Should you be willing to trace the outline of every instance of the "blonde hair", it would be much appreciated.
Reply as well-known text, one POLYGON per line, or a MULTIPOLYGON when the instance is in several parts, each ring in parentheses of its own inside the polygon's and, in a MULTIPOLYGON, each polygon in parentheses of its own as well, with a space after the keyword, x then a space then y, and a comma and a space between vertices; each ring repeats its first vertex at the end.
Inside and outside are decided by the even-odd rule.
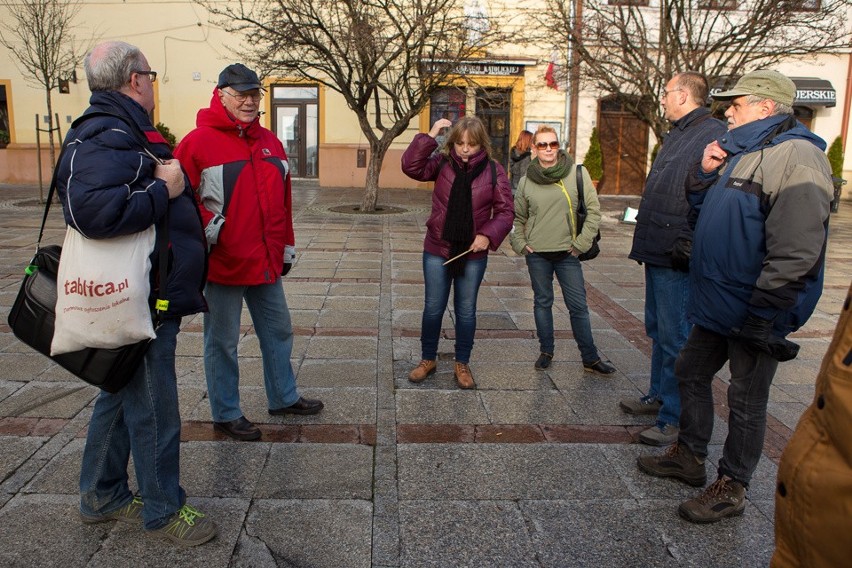
POLYGON ((547 133, 553 133, 556 137, 558 142, 559 136, 555 129, 551 126, 542 124, 543 125, 539 125, 532 139, 532 144, 535 144, 536 140, 540 134, 547 133))
POLYGON ((466 116, 459 119, 451 128, 447 136, 444 147, 444 152, 448 154, 450 149, 455 143, 460 143, 464 134, 467 133, 468 143, 478 145, 484 149, 488 158, 491 158, 492 152, 491 141, 484 124, 477 116, 466 116))

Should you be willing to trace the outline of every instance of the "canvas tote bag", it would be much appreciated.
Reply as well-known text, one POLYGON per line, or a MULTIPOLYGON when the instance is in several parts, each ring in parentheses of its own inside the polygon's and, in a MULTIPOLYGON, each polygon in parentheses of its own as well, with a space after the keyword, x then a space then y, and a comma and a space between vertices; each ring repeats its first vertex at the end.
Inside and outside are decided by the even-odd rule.
POLYGON ((149 274, 151 267, 150 256, 154 250, 156 237, 154 225, 142 232, 106 239, 89 239, 71 227, 67 227, 57 278, 57 293, 55 330, 51 346, 51 356, 88 348, 112 349, 156 337, 149 302, 150 287, 149 274))

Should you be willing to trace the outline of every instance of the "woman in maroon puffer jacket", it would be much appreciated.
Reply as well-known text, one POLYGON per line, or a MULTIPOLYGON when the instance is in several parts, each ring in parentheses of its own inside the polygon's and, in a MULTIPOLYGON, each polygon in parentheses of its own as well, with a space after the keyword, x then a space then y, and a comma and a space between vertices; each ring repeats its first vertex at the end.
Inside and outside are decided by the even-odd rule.
POLYGON ((492 161, 490 140, 481 120, 475 117, 463 117, 454 126, 447 118, 436 121, 428 134, 417 134, 402 157, 402 169, 406 175, 419 181, 435 181, 431 213, 424 242, 423 265, 425 296, 421 330, 422 360, 409 376, 411 382, 420 382, 436 371, 437 350, 443 314, 447 306, 451 285, 454 289, 455 332, 455 378, 461 388, 473 388, 475 384, 468 364, 476 328, 476 305, 479 288, 486 268, 489 248, 496 250, 511 230, 514 216, 511 186, 502 166, 492 161), (434 153, 437 146, 435 139, 442 130, 451 126, 442 152, 434 153), (447 260, 459 257, 445 265, 447 260))

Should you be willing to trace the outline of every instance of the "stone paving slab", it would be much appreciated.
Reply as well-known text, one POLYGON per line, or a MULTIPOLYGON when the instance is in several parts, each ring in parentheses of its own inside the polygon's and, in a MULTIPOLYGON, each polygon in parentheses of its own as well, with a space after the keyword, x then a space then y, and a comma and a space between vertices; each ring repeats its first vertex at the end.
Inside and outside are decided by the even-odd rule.
MULTIPOLYGON (((325 568, 344 567, 358 568, 371 566, 371 541, 372 507, 369 501, 357 500, 299 499, 295 500, 259 500, 251 509, 245 521, 245 533, 248 537, 256 539, 266 547, 278 566, 312 566, 325 568)), ((246 566, 254 565, 250 562, 246 566)))
POLYGON ((400 506, 400 567, 477 567, 494 565, 495 559, 503 566, 538 568, 540 564, 535 560, 535 550, 527 532, 525 521, 517 505, 511 501, 461 501, 439 502, 431 500, 416 501, 401 501, 400 506))
POLYGON ((398 446, 400 499, 429 499, 433 500, 454 499, 517 499, 624 498, 630 496, 627 487, 611 469, 601 449, 592 445, 463 444, 402 444, 398 446))
POLYGON ((14 436, 4 437, 0 438, 0 448, 2 448, 2 452, 0 452, 0 479, 6 479, 23 463, 31 457, 46 441, 44 438, 30 437, 26 438, 14 436))
MULTIPOLYGON (((423 303, 422 242, 430 192, 382 190, 383 202, 409 208, 409 212, 385 216, 356 216, 329 212, 327 207, 358 202, 360 191, 321 188, 300 182, 294 185, 298 263, 283 282, 294 325, 293 363, 302 395, 322 399, 327 407, 318 416, 268 416, 258 341, 248 311, 243 309, 240 359, 242 410, 263 429, 262 441, 241 444, 213 431, 203 374, 203 315, 184 318, 177 360, 180 411, 184 421, 181 451, 182 479, 190 500, 219 523, 219 536, 207 545, 187 552, 116 522, 87 527, 77 520, 79 466, 87 423, 97 392, 16 340, 0 322, 0 521, 15 531, 0 531, 0 566, 311 566, 315 567, 528 566, 544 567, 663 566, 766 566, 772 553, 775 480, 778 456, 801 413, 813 398, 813 383, 852 275, 852 206, 833 216, 824 294, 810 323, 792 337, 803 346, 796 361, 780 366, 770 396, 767 442, 753 479, 744 516, 709 526, 695 526, 677 517, 677 505, 701 491, 676 481, 649 477, 636 469, 637 456, 664 451, 635 443, 636 437, 654 418, 624 415, 617 400, 642 394, 649 386, 650 342, 644 334, 644 270, 626 257, 634 227, 617 222, 627 200, 604 196, 604 252, 583 267, 593 332, 599 351, 618 368, 612 377, 584 373, 558 286, 554 308, 556 358, 547 372, 531 368, 539 352, 532 309, 532 294, 524 261, 505 246, 491 254, 479 301, 479 324, 471 365, 478 389, 461 392, 453 379, 453 304, 444 317, 438 372, 420 385, 407 381, 408 372, 420 359, 420 319, 423 303)), ((22 268, 34 246, 39 220, 39 207, 15 205, 16 196, 31 196, 33 189, 0 187, 9 197, 0 214, 0 316, 6 314, 17 293, 22 268)), ((706 468, 712 482, 727 431, 725 393, 728 370, 722 369, 714 383, 716 418, 706 468)), ((44 242, 61 242, 64 231, 61 215, 53 210, 44 242)))
POLYGON ((270 450, 257 487, 256 497, 270 499, 359 499, 368 501, 372 498, 373 448, 362 445, 340 444, 303 444, 283 445, 275 444, 270 450))

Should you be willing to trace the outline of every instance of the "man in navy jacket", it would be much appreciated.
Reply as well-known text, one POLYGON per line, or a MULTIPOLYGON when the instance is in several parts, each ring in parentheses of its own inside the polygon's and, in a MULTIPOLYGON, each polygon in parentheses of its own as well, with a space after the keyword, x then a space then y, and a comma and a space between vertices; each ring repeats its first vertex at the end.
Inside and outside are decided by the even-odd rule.
POLYGON ((656 414, 656 424, 639 434, 639 441, 650 445, 666 446, 676 441, 679 430, 680 396, 674 370, 676 359, 691 330, 686 315, 690 295, 688 279, 689 259, 692 242, 692 231, 688 224, 689 205, 683 188, 690 165, 699 161, 706 145, 726 131, 725 124, 711 116, 706 104, 709 90, 706 78, 701 73, 685 72, 674 76, 659 95, 665 117, 673 124, 662 143, 647 179, 638 215, 630 258, 645 266, 645 329, 652 343, 650 388, 646 396, 622 400, 619 405, 626 414, 656 414))
POLYGON ((214 538, 218 528, 203 513, 186 503, 186 495, 179 482, 179 448, 181 428, 175 370, 176 339, 182 316, 207 310, 202 292, 206 273, 205 239, 194 199, 179 162, 174 159, 165 140, 152 125, 149 114, 154 109, 154 83, 157 75, 138 48, 123 42, 106 42, 95 46, 83 61, 92 96, 83 120, 67 134, 58 171, 58 190, 68 225, 90 239, 102 239, 139 232, 168 218, 169 246, 169 275, 158 274, 158 258, 152 258, 152 302, 163 285, 168 303, 142 365, 128 384, 117 393, 101 392, 96 401, 88 430, 80 477, 80 517, 85 524, 118 521, 142 525, 147 532, 182 546, 196 546, 214 538), (139 492, 135 496, 128 486, 127 464, 132 453, 139 492))

